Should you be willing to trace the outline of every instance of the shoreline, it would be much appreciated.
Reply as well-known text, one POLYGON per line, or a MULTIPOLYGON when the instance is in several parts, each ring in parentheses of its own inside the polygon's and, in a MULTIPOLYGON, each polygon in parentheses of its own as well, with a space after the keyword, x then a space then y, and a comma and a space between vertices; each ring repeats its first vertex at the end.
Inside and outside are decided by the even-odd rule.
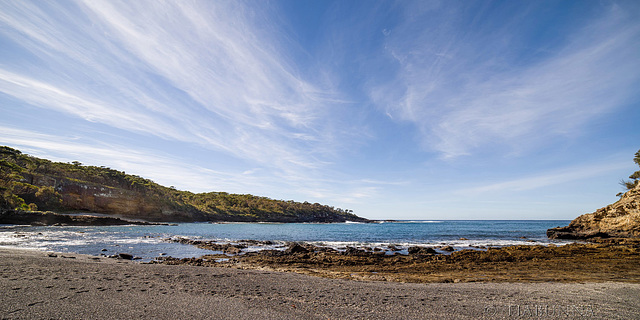
MULTIPOLYGON (((407 254, 408 248, 415 246, 432 248, 440 253, 447 254, 452 250, 473 249, 485 250, 489 247, 499 247, 517 245, 546 245, 550 244, 563 245, 572 241, 546 239, 543 231, 532 232, 528 224, 512 226, 518 230, 512 234, 505 232, 493 234, 491 230, 475 236, 476 229, 470 230, 471 223, 442 223, 448 230, 440 231, 440 224, 408 224, 380 224, 372 225, 334 223, 330 224, 288 224, 284 225, 269 223, 230 223, 220 224, 198 223, 178 224, 166 226, 136 226, 132 225, 112 226, 56 226, 52 227, 24 225, 1 226, 0 243, 23 246, 44 247, 50 250, 70 251, 99 255, 101 249, 118 250, 113 243, 129 243, 133 252, 127 252, 141 257, 147 261, 155 259, 161 252, 178 258, 199 257, 207 252, 189 255, 178 252, 182 246, 181 237, 187 241, 194 240, 242 246, 242 251, 246 252, 280 248, 284 251, 290 242, 297 242, 341 250, 351 247, 369 250, 384 251, 388 254, 407 254), (413 236, 406 238, 387 234, 387 232, 405 228, 410 229, 413 236), (156 243, 158 250, 150 249, 150 243, 156 243), (305 236, 307 232, 313 232, 311 237, 305 236), (455 230, 460 224, 464 229, 455 230), (255 244, 269 242, 269 245, 255 244), (170 242, 180 242, 172 246, 170 242), (253 231, 257 236, 251 237, 253 231)), ((546 221, 539 229, 545 229, 556 223, 546 221)), ((510 223, 502 223, 499 228, 511 228, 510 223)))
POLYGON ((215 250, 221 253, 205 255, 198 258, 182 258, 163 257, 151 262, 174 265, 185 265, 292 272, 328 278, 370 281, 427 283, 474 282, 603 282, 610 281, 640 283, 640 241, 629 239, 613 239, 603 240, 599 243, 571 243, 560 246, 550 245, 521 245, 489 248, 485 250, 467 249, 448 252, 425 247, 408 247, 408 254, 403 254, 350 247, 343 251, 302 243, 291 243, 286 250, 266 250, 237 254, 242 247, 182 239, 181 243, 190 244, 202 249, 215 250))
POLYGON ((429 318, 450 319, 506 318, 510 317, 529 318, 557 315, 562 318, 631 319, 640 311, 640 284, 615 282, 585 283, 436 283, 426 284, 330 279, 290 273, 215 267, 178 266, 150 264, 68 253, 56 253, 54 257, 45 252, 0 248, 0 288, 4 295, 0 313, 1 318, 141 318, 173 319, 177 318, 266 319, 393 319, 429 318))
MULTIPOLYGON (((102 256, 116 257, 120 256, 163 264, 279 271, 292 272, 322 277, 353 280, 420 283, 477 282, 601 282, 611 281, 640 283, 640 241, 629 239, 601 239, 599 243, 572 243, 560 245, 535 243, 492 247, 459 248, 450 245, 426 246, 371 245, 357 246, 350 245, 340 246, 303 242, 280 242, 253 240, 224 241, 210 240, 198 240, 181 237, 167 238, 156 237, 142 252, 124 244, 94 245, 80 252, 94 255, 94 258, 102 256), (164 243, 162 248, 155 248, 157 240, 164 243)), ((21 243, 30 241, 30 236, 44 236, 37 230, 26 236, 17 231, 7 242, 21 243)), ((83 231, 77 231, 83 241, 93 241, 93 238, 85 238, 83 231)), ((53 248, 66 252, 64 248, 53 248)))

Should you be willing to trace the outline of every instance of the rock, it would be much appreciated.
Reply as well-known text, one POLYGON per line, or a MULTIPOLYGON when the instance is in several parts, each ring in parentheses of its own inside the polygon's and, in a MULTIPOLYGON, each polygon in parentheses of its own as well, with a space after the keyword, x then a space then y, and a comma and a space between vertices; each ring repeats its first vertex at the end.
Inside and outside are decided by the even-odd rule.
POLYGON ((415 254, 421 251, 422 248, 421 247, 413 246, 414 247, 409 247, 408 249, 408 253, 411 254, 415 254))
POLYGON ((440 249, 447 252, 453 252, 455 249, 451 246, 443 246, 445 247, 441 247, 440 249))
POLYGON ((100 251, 104 252, 109 251, 105 248, 104 248, 100 251))
POLYGON ((437 252, 432 248, 423 248, 423 250, 422 251, 427 254, 437 254, 437 252))
POLYGON ((361 255, 366 254, 366 251, 357 249, 358 248, 351 247, 347 247, 345 251, 342 253, 345 255, 361 255))
POLYGON ((130 254, 126 253, 118 253, 117 257, 121 259, 129 260, 133 260, 134 256, 130 254))
POLYGON ((462 237, 460 238, 458 239, 460 240, 464 240, 462 241, 466 240, 470 240, 469 239, 462 237))
POLYGON ((568 226, 554 228, 547 230, 547 236, 551 239, 582 239, 586 240, 602 238, 640 238, 640 183, 632 189, 623 194, 619 200, 613 204, 607 206, 592 213, 582 215, 573 220, 568 226))
POLYGON ((308 249, 297 243, 292 243, 284 252, 287 254, 304 253, 308 253, 309 251, 308 249))
POLYGON ((262 250, 257 253, 260 255, 262 255, 272 257, 277 257, 281 256, 285 254, 283 251, 275 250, 262 250))
POLYGON ((238 254, 242 252, 242 249, 236 246, 231 245, 227 245, 223 250, 223 252, 227 254, 231 254, 233 255, 238 254))
POLYGON ((28 224, 36 226, 86 226, 95 225, 100 226, 105 225, 126 225, 130 224, 147 225, 154 224, 154 223, 135 221, 129 221, 113 217, 102 217, 87 215, 79 215, 75 216, 50 212, 25 211, 7 210, 0 210, 0 224, 28 224))
POLYGON ((434 254, 438 253, 432 248, 428 248, 415 246, 413 247, 408 248, 408 253, 412 255, 419 255, 434 254))

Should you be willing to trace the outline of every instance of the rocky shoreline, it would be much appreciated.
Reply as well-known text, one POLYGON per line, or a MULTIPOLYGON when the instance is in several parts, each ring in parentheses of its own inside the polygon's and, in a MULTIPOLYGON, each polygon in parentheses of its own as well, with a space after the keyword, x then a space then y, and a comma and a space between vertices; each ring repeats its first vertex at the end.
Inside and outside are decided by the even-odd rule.
POLYGON ((634 188, 621 195, 620 199, 616 202, 600 209, 592 213, 582 215, 572 221, 568 226, 549 229, 546 235, 551 239, 569 239, 592 240, 611 238, 617 238, 640 239, 640 184, 636 184, 634 188))
POLYGON ((0 212, 0 224, 30 225, 39 226, 97 226, 120 225, 165 225, 162 223, 158 223, 135 220, 128 220, 115 217, 87 215, 69 215, 52 212, 30 211, 5 210, 0 212))
POLYGON ((286 249, 239 253, 243 244, 220 244, 197 240, 181 239, 180 242, 220 252, 196 258, 177 259, 170 257, 164 257, 150 263, 185 265, 293 272, 324 277, 357 280, 425 283, 440 282, 542 282, 619 281, 640 283, 640 241, 628 239, 614 239, 602 240, 597 243, 574 243, 561 246, 526 245, 491 248, 484 250, 467 249, 451 252, 442 248, 438 250, 424 247, 410 247, 406 255, 396 252, 369 250, 350 247, 340 250, 301 243, 290 243, 286 249))

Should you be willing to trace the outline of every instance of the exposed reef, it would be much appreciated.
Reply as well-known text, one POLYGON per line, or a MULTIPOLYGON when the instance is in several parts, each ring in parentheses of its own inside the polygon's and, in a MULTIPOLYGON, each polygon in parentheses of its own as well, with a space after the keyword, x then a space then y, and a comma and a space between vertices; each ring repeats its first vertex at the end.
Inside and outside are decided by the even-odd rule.
MULTIPOLYGON (((283 250, 264 250, 239 254, 213 254, 195 258, 178 259, 170 257, 164 257, 152 262, 175 265, 190 265, 293 272, 324 277, 371 281, 388 281, 425 283, 432 282, 537 282, 560 281, 564 282, 587 281, 613 281, 640 282, 640 270, 637 266, 640 261, 640 242, 629 240, 623 243, 616 241, 602 241, 598 243, 574 243, 561 246, 525 245, 476 250, 466 249, 443 255, 444 247, 439 251, 423 247, 411 247, 408 254, 378 251, 368 248, 361 249, 348 247, 344 250, 338 250, 316 246, 306 243, 291 243, 283 250)), ((223 247, 211 246, 205 241, 194 241, 186 239, 179 239, 180 243, 190 244, 220 252, 223 247)))

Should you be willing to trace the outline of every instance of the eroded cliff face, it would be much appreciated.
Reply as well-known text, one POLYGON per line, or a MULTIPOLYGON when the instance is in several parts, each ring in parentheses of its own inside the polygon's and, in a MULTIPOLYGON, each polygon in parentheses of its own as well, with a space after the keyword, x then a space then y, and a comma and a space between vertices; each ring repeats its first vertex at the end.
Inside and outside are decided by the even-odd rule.
POLYGON ((160 185, 148 179, 106 167, 85 166, 78 162, 69 163, 53 162, 24 154, 18 150, 5 146, 0 146, 0 210, 7 211, 33 212, 38 211, 67 212, 91 212, 118 215, 124 218, 131 218, 149 221, 176 222, 211 221, 258 222, 336 222, 353 221, 366 222, 370 220, 354 215, 352 211, 314 203, 278 200, 247 194, 232 194, 224 192, 194 193, 160 185))
POLYGON ((625 193, 617 202, 597 210, 596 212, 582 215, 572 221, 569 226, 550 229, 547 232, 547 236, 552 239, 590 239, 599 237, 602 238, 640 238, 640 184, 637 184, 634 188, 625 193))
POLYGON ((156 195, 146 195, 140 192, 118 188, 65 179, 60 179, 56 181, 52 178, 46 178, 54 181, 55 189, 62 197, 62 209, 67 210, 74 210, 119 215, 123 217, 139 219, 150 221, 202 221, 206 220, 203 214, 186 206, 181 208, 170 202, 164 200, 156 195))

